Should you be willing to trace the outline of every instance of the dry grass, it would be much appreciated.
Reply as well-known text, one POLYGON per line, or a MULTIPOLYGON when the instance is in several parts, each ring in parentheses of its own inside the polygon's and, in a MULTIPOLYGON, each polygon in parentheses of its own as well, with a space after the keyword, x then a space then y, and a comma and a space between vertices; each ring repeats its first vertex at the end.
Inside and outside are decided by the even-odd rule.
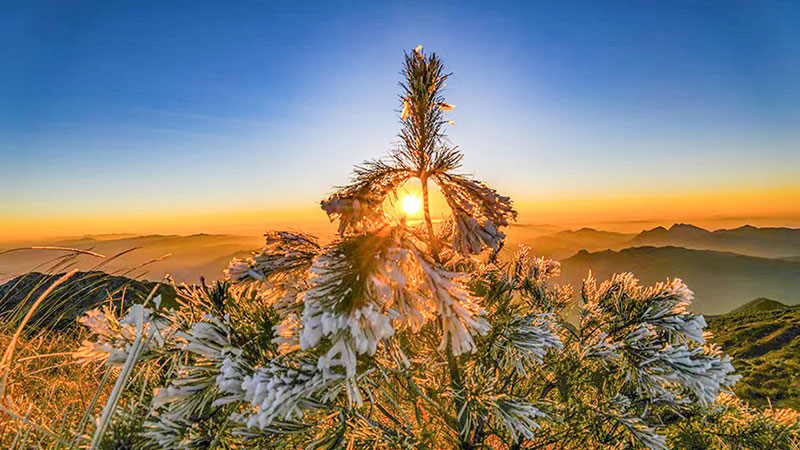
MULTIPOLYGON (((29 289, 23 301, 13 304, 13 310, 5 313, 0 328, 0 347, 3 351, 0 361, 0 449, 44 448, 86 448, 95 427, 93 419, 99 415, 112 388, 108 381, 117 370, 81 365, 72 358, 72 352, 78 348, 86 333, 80 326, 56 331, 46 327, 26 327, 35 313, 45 318, 41 323, 46 324, 49 318, 57 318, 65 303, 77 300, 67 297, 51 301, 47 296, 63 283, 63 288, 69 290, 77 257, 89 255, 104 260, 94 268, 101 269, 106 262, 114 259, 90 251, 64 248, 45 248, 49 250, 67 251, 65 255, 55 257, 43 265, 46 273, 69 272, 45 289, 43 279, 29 289), (40 287, 44 290, 35 301, 31 297, 40 287)), ((94 282, 90 282, 82 291, 86 296, 95 290, 94 282)), ((123 288, 120 292, 109 293, 109 300, 118 295, 126 295, 123 288)), ((9 298, 0 298, 1 303, 9 298)))
MULTIPOLYGON (((32 337, 20 339, 12 362, 5 396, 0 400, 0 404, 19 417, 13 417, 6 411, 0 415, 0 448, 34 448, 51 448, 56 446, 56 441, 47 432, 60 436, 73 434, 77 431, 96 393, 100 387, 106 368, 84 367, 75 363, 71 356, 64 353, 77 348, 81 340, 80 332, 44 332, 32 337), (24 424, 20 417, 26 418, 29 424, 24 424)), ((91 417, 97 417, 112 387, 106 382, 99 392, 99 397, 91 410, 91 417)), ((12 339, 8 333, 0 335, 0 347, 6 348, 12 339)))

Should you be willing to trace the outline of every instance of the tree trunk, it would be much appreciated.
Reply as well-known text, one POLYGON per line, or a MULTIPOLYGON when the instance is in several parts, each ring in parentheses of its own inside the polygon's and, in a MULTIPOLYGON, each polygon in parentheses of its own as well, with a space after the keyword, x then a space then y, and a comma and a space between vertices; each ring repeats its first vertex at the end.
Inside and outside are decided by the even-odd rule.
POLYGON ((428 177, 424 173, 420 178, 422 188, 424 217, 428 233, 428 245, 430 253, 436 262, 440 262, 439 257, 439 247, 434 230, 430 213, 429 202, 428 177))

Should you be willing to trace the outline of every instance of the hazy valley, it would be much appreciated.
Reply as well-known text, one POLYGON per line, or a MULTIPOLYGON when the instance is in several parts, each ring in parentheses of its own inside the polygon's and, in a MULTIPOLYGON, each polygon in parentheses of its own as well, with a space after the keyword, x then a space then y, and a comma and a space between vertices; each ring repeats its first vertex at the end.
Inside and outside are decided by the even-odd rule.
MULTIPOLYGON (((724 314, 760 296, 776 300, 788 305, 800 304, 800 229, 743 227, 710 231, 692 225, 676 224, 669 228, 659 227, 637 233, 622 233, 585 228, 559 231, 558 227, 543 225, 515 225, 510 228, 504 254, 509 256, 521 244, 532 248, 533 253, 563 261, 561 283, 570 283, 577 287, 590 271, 596 279, 602 280, 614 273, 631 272, 648 284, 674 277, 682 278, 697 295, 693 310, 707 314, 724 314)), ((103 254, 106 258, 82 255, 66 261, 62 250, 21 250, 0 254, 0 284, 29 271, 50 272, 75 267, 83 271, 97 270, 130 278, 157 281, 169 273, 177 282, 198 283, 201 276, 209 281, 220 278, 227 263, 234 257, 244 257, 261 247, 263 238, 254 236, 198 234, 188 236, 116 234, 2 244, 2 250, 31 246, 77 248, 103 254)))

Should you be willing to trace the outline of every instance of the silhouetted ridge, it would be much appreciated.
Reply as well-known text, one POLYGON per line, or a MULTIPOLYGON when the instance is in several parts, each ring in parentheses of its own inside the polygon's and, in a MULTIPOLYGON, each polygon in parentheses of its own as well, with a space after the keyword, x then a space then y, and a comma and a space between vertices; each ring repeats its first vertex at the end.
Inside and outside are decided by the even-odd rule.
POLYGON ((630 242, 630 246, 678 246, 693 249, 723 251, 738 253, 745 255, 773 258, 782 258, 794 256, 800 254, 800 229, 784 228, 758 228, 748 225, 733 229, 723 229, 711 231, 690 224, 676 223, 669 228, 659 227, 644 231, 635 236, 630 242))
MULTIPOLYGON (((132 304, 142 302, 157 284, 153 282, 135 280, 122 276, 117 276, 99 271, 77 273, 55 289, 36 310, 29 326, 50 326, 57 329, 64 328, 75 324, 76 319, 87 311, 113 299, 111 303, 118 312, 127 308, 132 304)), ((45 274, 37 272, 32 272, 12 279, 0 286, 0 320, 10 320, 25 314, 33 303, 50 286, 64 274, 45 274)), ((171 286, 161 284, 157 292, 166 303, 174 301, 175 293, 171 286)))

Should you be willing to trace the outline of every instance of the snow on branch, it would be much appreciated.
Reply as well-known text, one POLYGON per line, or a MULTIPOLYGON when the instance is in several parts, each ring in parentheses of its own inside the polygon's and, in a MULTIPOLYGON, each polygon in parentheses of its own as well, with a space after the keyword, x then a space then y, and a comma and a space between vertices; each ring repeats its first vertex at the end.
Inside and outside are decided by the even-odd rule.
POLYGON ((454 250, 464 255, 480 252, 486 247, 497 250, 506 235, 499 231, 499 227, 505 227, 509 225, 509 221, 515 219, 517 214, 513 208, 510 197, 502 196, 485 184, 465 175, 442 173, 435 177, 436 182, 445 198, 452 212, 456 226, 456 231, 452 246, 454 250))

